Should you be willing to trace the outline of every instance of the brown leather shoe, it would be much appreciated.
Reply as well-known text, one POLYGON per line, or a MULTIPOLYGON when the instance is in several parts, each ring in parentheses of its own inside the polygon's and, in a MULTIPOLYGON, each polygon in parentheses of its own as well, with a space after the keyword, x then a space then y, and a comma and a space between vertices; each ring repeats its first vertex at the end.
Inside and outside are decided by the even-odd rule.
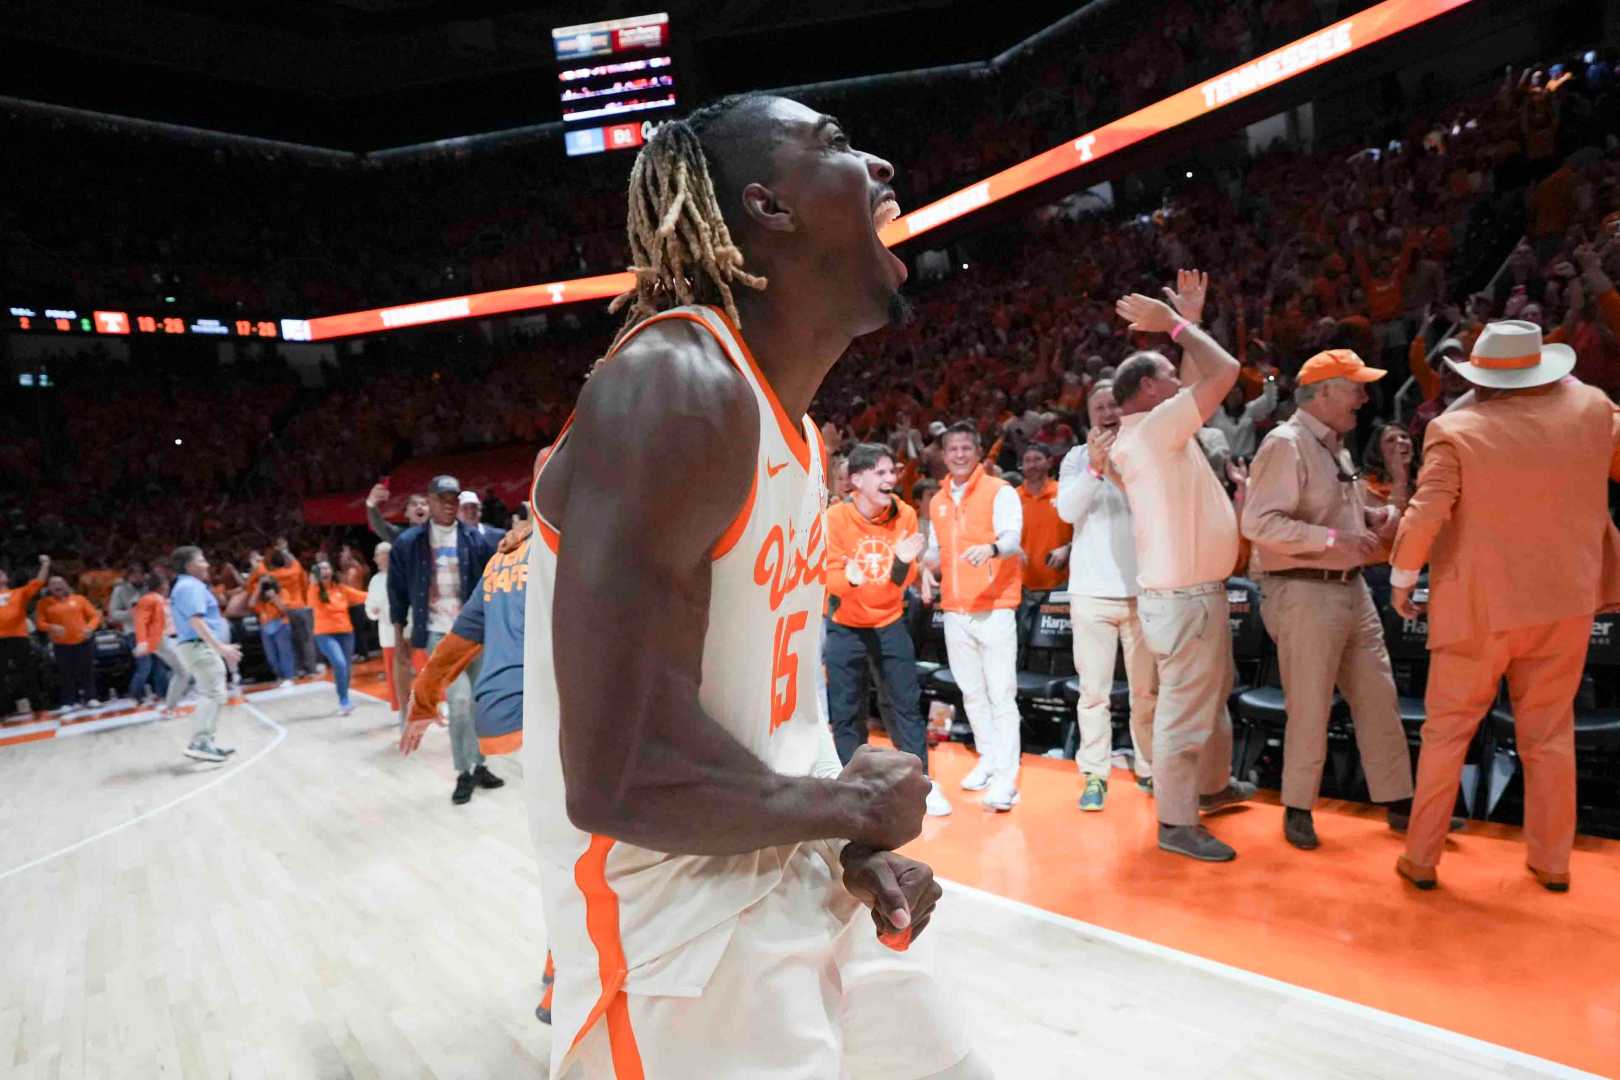
POLYGON ((1568 893, 1570 886, 1570 877, 1568 873, 1553 873, 1540 870, 1527 864, 1527 869, 1545 889, 1551 892, 1562 893, 1568 893))
POLYGON ((1403 855, 1397 858, 1396 873, 1410 882, 1420 890, 1433 890, 1439 882, 1434 868, 1420 866, 1403 855))

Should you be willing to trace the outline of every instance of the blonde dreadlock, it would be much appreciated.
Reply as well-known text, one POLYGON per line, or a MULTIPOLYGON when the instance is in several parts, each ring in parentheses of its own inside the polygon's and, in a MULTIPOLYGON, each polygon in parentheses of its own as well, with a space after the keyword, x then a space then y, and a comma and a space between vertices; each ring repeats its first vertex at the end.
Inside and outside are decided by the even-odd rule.
MULTIPOLYGON (((693 123, 681 119, 661 126, 639 153, 630 175, 627 232, 636 286, 615 298, 608 309, 613 312, 628 307, 627 318, 613 341, 615 345, 635 324, 670 307, 689 304, 720 304, 734 324, 740 324, 732 289, 733 283, 763 291, 768 281, 743 269, 744 257, 732 240, 721 211, 705 152, 693 123)), ((730 111, 729 100, 706 112, 730 111)))

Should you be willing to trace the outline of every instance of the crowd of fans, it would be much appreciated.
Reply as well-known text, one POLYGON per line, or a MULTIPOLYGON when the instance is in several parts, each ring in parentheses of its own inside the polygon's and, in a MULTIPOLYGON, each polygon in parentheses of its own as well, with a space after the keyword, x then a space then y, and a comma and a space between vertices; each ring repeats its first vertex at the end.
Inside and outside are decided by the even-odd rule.
MULTIPOLYGON (((1270 426, 1291 414, 1292 374, 1317 349, 1341 345, 1394 372, 1366 413, 1361 442, 1376 476, 1384 448, 1373 426, 1391 418, 1420 445, 1423 424, 1461 390, 1440 362, 1494 317, 1529 317, 1577 350, 1579 378, 1620 395, 1619 241, 1620 178, 1613 68, 1593 53, 1507 72, 1487 91, 1415 111, 1371 140, 1304 151, 1285 145, 1171 191, 1152 212, 1082 213, 1063 203, 954 247, 941 275, 918 273, 912 321, 857 342, 823 387, 813 409, 834 451, 857 441, 888 442, 906 467, 905 495, 919 478, 942 476, 937 431, 963 416, 980 426, 999 471, 1015 472, 1031 443, 1061 454, 1084 439, 1086 390, 1138 345, 1112 313, 1119 294, 1156 289, 1180 267, 1199 266, 1211 276, 1204 324, 1244 362, 1243 378, 1205 444, 1219 459, 1248 457, 1270 426)), ((287 363, 239 364, 221 379, 182 368, 139 371, 92 349, 54 367, 50 413, 20 420, 0 452, 0 487, 7 489, 0 561, 21 569, 46 552, 69 578, 99 572, 108 590, 130 556, 149 558, 194 541, 249 570, 248 553, 285 536, 306 565, 349 542, 359 563, 365 534, 306 527, 299 516, 304 496, 364 490, 405 459, 502 444, 545 445, 553 439, 613 326, 604 313, 577 311, 540 330, 454 327, 371 341, 309 388, 287 363)), ((1307 27, 1333 5, 1233 4, 1222 18, 1247 22, 1216 38, 1191 32, 1189 5, 1169 5, 1160 32, 1174 60, 1135 80, 1107 77, 1129 58, 1035 57, 1026 67, 1042 85, 1071 92, 1061 109, 1024 87, 982 114, 996 132, 977 143, 875 109, 870 143, 898 162, 912 203, 1045 146, 1049 125, 1092 125, 1307 27)), ((489 269, 424 233, 431 204, 456 202, 454 174, 506 176, 498 154, 379 167, 365 174, 394 193, 380 204, 412 220, 402 235, 485 287, 548 276, 540 261, 489 269)), ((606 182, 567 204, 567 219, 535 203, 502 204, 487 221, 471 211, 455 228, 551 236, 570 273, 616 265, 621 209, 606 182)), ((430 288, 384 245, 332 277, 314 269, 286 280, 371 288, 356 266, 386 264, 399 273, 397 298, 430 288)), ((270 237, 214 249, 211 228, 190 220, 171 224, 211 265, 248 267, 270 237)), ((342 170, 304 163, 310 205, 343 216, 342 170)), ((124 252, 84 248, 85 263, 117 276, 124 252)), ((326 237, 365 247, 364 229, 345 233, 334 220, 326 237)), ((40 136, 41 162, 76 142, 40 136)), ((100 139, 145 139, 159 158, 157 138, 105 131, 100 139)), ((218 152, 219 168, 237 168, 237 151, 218 152)))
MULTIPOLYGON (((0 281, 39 300, 101 307, 154 305, 172 296, 180 309, 276 316, 307 316, 617 270, 624 264, 623 193, 631 155, 565 158, 557 135, 477 150, 460 147, 382 158, 306 153, 272 144, 177 138, 173 133, 0 105, 10 167, 0 177, 0 281)), ((1143 28, 1124 4, 1078 21, 991 73, 950 75, 883 88, 825 88, 803 95, 810 103, 843 116, 869 145, 906 164, 896 185, 904 205, 919 205, 1312 30, 1357 6, 1345 0, 1233 0, 1212 26, 1193 0, 1172 0, 1143 28), (969 126, 935 124, 938 115, 974 118, 969 126)))

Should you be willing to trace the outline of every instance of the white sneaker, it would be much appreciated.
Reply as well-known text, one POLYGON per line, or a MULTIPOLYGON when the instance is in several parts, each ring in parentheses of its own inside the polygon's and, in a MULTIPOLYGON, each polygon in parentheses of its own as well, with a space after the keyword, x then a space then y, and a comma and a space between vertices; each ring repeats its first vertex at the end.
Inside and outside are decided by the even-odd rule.
POLYGON ((290 679, 282 679, 277 685, 277 689, 285 689, 294 687, 295 685, 294 681, 290 679))
POLYGON ((941 817, 951 815, 952 807, 944 795, 939 785, 931 782, 931 789, 926 798, 926 815, 941 817))
POLYGON ((987 810, 999 813, 1010 811, 1020 800, 1020 794, 1010 783, 1000 782, 994 782, 990 787, 982 801, 981 805, 987 810))
POLYGON ((982 758, 970 773, 961 780, 960 786, 963 790, 974 791, 984 790, 989 786, 991 774, 990 768, 982 758))
POLYGON ((101 707, 102 703, 100 699, 92 698, 87 701, 87 707, 92 709, 101 707))
POLYGON ((223 762, 226 758, 226 753, 215 747, 210 739, 194 739, 183 752, 187 757, 197 760, 211 762, 223 762))

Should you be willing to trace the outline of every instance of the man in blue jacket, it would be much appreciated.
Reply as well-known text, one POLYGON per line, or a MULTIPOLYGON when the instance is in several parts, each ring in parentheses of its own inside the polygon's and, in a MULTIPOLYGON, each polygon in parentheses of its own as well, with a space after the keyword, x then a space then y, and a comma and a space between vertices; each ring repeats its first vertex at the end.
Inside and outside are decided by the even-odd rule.
MULTIPOLYGON (((412 628, 409 644, 413 664, 395 664, 397 699, 407 703, 414 670, 453 628, 460 611, 480 581, 485 566, 493 555, 501 533, 487 529, 473 530, 456 519, 461 486, 454 476, 436 476, 428 486, 429 521, 403 531, 396 539, 391 553, 388 589, 391 614, 398 641, 404 642, 408 615, 412 628)), ((474 724, 472 687, 480 672, 477 662, 450 684, 447 693, 453 761, 458 775, 452 801, 460 805, 470 800, 474 787, 497 788, 504 783, 485 767, 474 724)))

